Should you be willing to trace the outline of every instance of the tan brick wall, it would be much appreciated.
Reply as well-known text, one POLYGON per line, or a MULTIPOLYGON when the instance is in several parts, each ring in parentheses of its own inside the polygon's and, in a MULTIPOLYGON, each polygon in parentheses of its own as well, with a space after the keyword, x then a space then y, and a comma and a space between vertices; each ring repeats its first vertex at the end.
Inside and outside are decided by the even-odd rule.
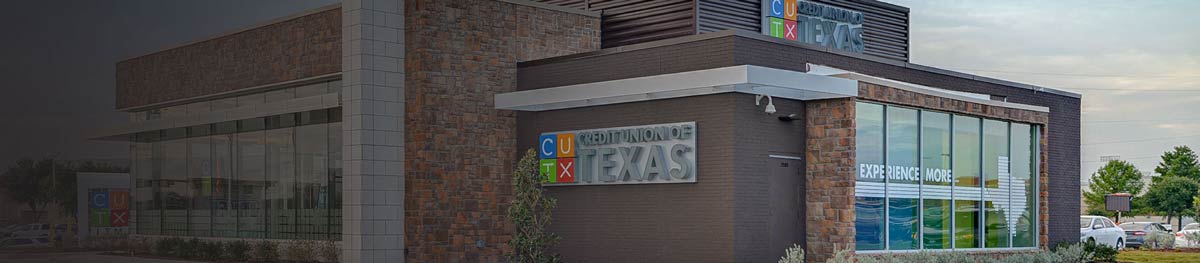
POLYGON ((806 164, 806 235, 808 262, 822 262, 839 249, 853 248, 855 244, 854 212, 855 158, 855 98, 811 101, 806 103, 807 141, 806 164))
POLYGON ((493 99, 495 94, 517 90, 517 62, 597 50, 599 45, 600 18, 498 1, 405 1, 406 78, 405 87, 405 181, 405 238, 409 262, 501 262, 512 227, 505 222, 507 205, 511 197, 510 175, 516 160, 516 114, 512 111, 495 110, 493 99))
POLYGON ((225 92, 340 72, 341 68, 341 8, 334 8, 227 35, 117 62, 116 108, 121 109, 225 92))

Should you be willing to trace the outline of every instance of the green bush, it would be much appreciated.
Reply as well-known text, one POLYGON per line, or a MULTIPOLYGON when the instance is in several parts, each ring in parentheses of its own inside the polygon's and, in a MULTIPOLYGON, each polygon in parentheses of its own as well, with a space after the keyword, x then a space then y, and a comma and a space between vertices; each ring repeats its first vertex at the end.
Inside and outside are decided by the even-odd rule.
POLYGON ((1188 232, 1184 234, 1184 236, 1187 241, 1189 245, 1193 246, 1200 245, 1200 231, 1196 231, 1194 232, 1188 232))
POLYGON ((1143 248, 1148 249, 1171 249, 1175 247, 1175 239, 1174 235, 1168 233, 1162 232, 1151 232, 1145 236, 1143 248))
POLYGON ((557 199, 544 194, 544 190, 539 173, 537 156, 534 150, 529 149, 519 161, 512 177, 512 182, 514 198, 510 202, 507 212, 509 222, 516 228, 508 244, 511 250, 505 254, 508 261, 519 263, 536 263, 561 262, 561 258, 549 249, 558 242, 561 237, 546 231, 546 227, 550 225, 552 220, 552 211, 556 208, 557 199))
POLYGON ((1064 263, 1083 263, 1090 262, 1093 256, 1094 251, 1088 251, 1086 243, 1092 243, 1092 246, 1095 246, 1093 239, 1085 243, 1061 243, 1052 251, 1059 256, 1064 263))
POLYGON ((225 245, 219 241, 212 241, 208 242, 203 242, 200 247, 199 252, 199 258, 206 260, 214 261, 223 260, 224 258, 224 249, 225 245))
POLYGON ((785 256, 781 257, 781 259, 777 262, 782 263, 804 263, 805 254, 803 249, 798 244, 794 244, 794 245, 786 250, 785 256))
POLYGON ((316 244, 310 240, 295 240, 288 245, 285 249, 285 255, 288 260, 303 262, 311 262, 318 261, 317 258, 316 244))
POLYGON ((176 237, 172 237, 166 238, 159 239, 155 242, 154 249, 154 255, 159 256, 167 257, 172 256, 176 256, 178 251, 179 247, 183 246, 185 242, 183 239, 176 237))
POLYGON ((280 255, 279 256, 278 244, 272 241, 266 240, 257 241, 254 247, 254 256, 255 260, 259 261, 268 262, 273 262, 278 260, 280 255))
MULTIPOLYGON (((963 262, 978 263, 1068 263, 1105 262, 1106 259, 1098 258, 1093 258, 1092 253, 1086 250, 1084 244, 1063 244, 1052 251, 1006 252, 1011 254, 998 255, 994 254, 970 254, 966 252, 942 252, 924 251, 913 253, 868 254, 852 255, 853 249, 839 249, 824 263, 959 263, 963 262)), ((1111 249, 1111 247, 1099 246, 1093 250, 1104 249, 1111 249)), ((798 247, 788 249, 789 254, 798 247)), ((1111 255, 1115 258, 1115 252, 1111 255)))
POLYGON ((318 251, 319 256, 327 262, 339 262, 341 252, 339 244, 334 240, 322 240, 319 246, 318 251))
POLYGON ((251 248, 250 245, 247 241, 241 240, 236 240, 228 243, 227 247, 228 257, 230 260, 242 262, 251 260, 250 253, 251 248))
POLYGON ((181 241, 178 246, 175 247, 175 251, 173 254, 174 256, 186 259, 193 259, 198 257, 199 251, 202 243, 198 238, 194 238, 194 237, 186 241, 181 241))
POLYGON ((1116 257, 1119 252, 1118 252, 1117 248, 1111 246, 1095 243, 1097 242, 1082 242, 1085 252, 1092 255, 1091 261, 1096 262, 1116 262, 1116 257))

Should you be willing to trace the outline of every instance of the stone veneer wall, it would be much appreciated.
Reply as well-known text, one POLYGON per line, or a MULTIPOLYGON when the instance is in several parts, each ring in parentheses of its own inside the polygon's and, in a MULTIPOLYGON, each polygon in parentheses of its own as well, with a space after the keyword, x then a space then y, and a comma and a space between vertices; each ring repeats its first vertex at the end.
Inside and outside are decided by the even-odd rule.
POLYGON ((507 204, 511 197, 510 177, 516 158, 516 112, 494 109, 494 94, 515 91, 517 86, 517 62, 571 54, 599 49, 600 20, 598 16, 547 9, 538 4, 519 1, 443 1, 405 0, 406 73, 405 96, 405 238, 409 262, 500 262, 512 229, 506 222, 507 204))
POLYGON ((854 205, 856 128, 855 123, 855 98, 807 101, 805 118, 807 130, 806 174, 806 225, 807 261, 812 262, 823 262, 837 250, 855 247, 854 205))
POLYGON ((342 72, 341 62, 342 13, 340 8, 327 7, 311 13, 226 35, 121 61, 116 65, 116 108, 121 109, 238 90, 258 86, 342 72))

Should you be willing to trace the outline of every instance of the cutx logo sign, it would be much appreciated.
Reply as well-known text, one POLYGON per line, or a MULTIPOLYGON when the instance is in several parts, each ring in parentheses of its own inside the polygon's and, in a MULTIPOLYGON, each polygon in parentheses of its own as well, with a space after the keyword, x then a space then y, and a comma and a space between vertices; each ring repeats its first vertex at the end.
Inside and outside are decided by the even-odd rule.
POLYGON ((545 185, 643 184, 662 183, 691 183, 696 181, 696 126, 694 122, 677 123, 586 130, 545 133, 540 136, 538 141, 539 163, 539 173, 545 185))

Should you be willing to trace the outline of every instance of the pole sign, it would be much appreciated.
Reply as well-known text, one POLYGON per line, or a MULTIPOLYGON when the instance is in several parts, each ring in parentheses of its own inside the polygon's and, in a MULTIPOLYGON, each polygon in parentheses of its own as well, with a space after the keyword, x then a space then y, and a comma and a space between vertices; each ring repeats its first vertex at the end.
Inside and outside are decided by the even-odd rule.
POLYGON ((863 39, 863 27, 864 15, 860 12, 802 0, 764 0, 762 33, 775 37, 804 43, 820 45, 856 53, 863 53, 865 46, 863 39))
POLYGON ((540 135, 538 144, 539 158, 539 170, 544 186, 574 185, 652 184, 661 183, 696 183, 696 141, 697 131, 695 122, 674 123, 559 132, 544 133, 540 135))

